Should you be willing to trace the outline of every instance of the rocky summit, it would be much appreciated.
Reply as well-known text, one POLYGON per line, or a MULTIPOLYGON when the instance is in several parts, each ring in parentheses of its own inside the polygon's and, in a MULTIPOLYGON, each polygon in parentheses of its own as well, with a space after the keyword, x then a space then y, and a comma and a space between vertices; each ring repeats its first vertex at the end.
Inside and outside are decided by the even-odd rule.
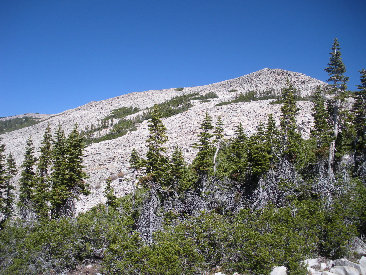
MULTIPOLYGON (((95 142, 96 139, 108 135, 121 118, 113 118, 102 128, 98 126, 116 110, 125 107, 132 107, 139 111, 122 118, 128 120, 142 115, 155 104, 160 104, 183 95, 196 95, 189 98, 190 104, 187 110, 163 119, 169 140, 165 146, 171 151, 175 146, 181 147, 187 160, 191 160, 196 152, 192 145, 196 142, 200 124, 206 112, 212 116, 215 122, 220 116, 224 124, 225 136, 228 139, 233 136, 235 127, 241 122, 248 135, 254 132, 260 123, 266 123, 268 115, 272 113, 278 124, 281 104, 272 104, 280 94, 282 89, 291 84, 297 89, 299 100, 297 104, 300 110, 296 120, 304 138, 309 135, 313 119, 311 113, 312 104, 308 99, 318 86, 326 85, 325 83, 300 73, 277 69, 265 69, 233 79, 203 86, 165 89, 130 93, 117 97, 96 102, 91 102, 82 106, 53 115, 30 115, 38 122, 30 126, 1 134, 1 138, 6 147, 6 154, 11 151, 19 168, 22 162, 26 140, 31 136, 36 149, 40 146, 45 129, 49 124, 53 132, 60 125, 68 134, 77 123, 79 130, 89 134, 95 141, 89 143, 84 152, 84 160, 85 170, 89 176, 87 181, 91 188, 91 195, 82 198, 76 204, 77 212, 84 211, 105 200, 103 194, 106 178, 113 178, 112 185, 115 189, 118 196, 131 192, 136 185, 136 177, 129 167, 129 158, 133 147, 142 155, 146 152, 145 143, 148 133, 148 119, 141 120, 134 127, 121 136, 95 142), (250 94, 254 96, 245 100, 235 100, 250 94)), ((1 119, 8 120, 15 117, 1 119)))

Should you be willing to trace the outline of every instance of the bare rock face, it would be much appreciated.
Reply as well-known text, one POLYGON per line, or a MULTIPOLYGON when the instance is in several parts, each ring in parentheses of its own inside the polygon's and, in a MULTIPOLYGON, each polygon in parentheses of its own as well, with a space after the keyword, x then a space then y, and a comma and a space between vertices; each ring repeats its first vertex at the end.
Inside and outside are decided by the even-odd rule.
MULTIPOLYGON (((225 138, 233 137, 235 127, 241 122, 245 130, 249 135, 255 132, 257 126, 261 123, 266 123, 268 114, 272 114, 279 124, 280 110, 280 104, 270 104, 272 100, 265 100, 235 103, 219 106, 215 106, 219 103, 232 100, 240 93, 244 94, 250 91, 255 91, 260 95, 268 93, 279 95, 282 89, 290 83, 299 91, 299 96, 305 97, 311 95, 319 85, 323 87, 325 83, 300 73, 292 72, 279 69, 267 69, 262 70, 230 80, 203 86, 185 88, 181 91, 174 89, 157 90, 142 92, 136 92, 97 102, 91 102, 75 109, 68 110, 55 115, 39 116, 40 122, 35 125, 1 135, 2 143, 6 144, 6 153, 12 152, 18 167, 22 164, 26 140, 31 137, 36 148, 40 146, 45 129, 49 124, 53 132, 60 125, 68 134, 77 123, 79 130, 84 130, 92 125, 96 125, 114 110, 123 107, 137 107, 143 111, 151 107, 155 104, 161 103, 179 95, 197 93, 202 95, 212 92, 216 93, 218 97, 206 101, 192 100, 193 106, 187 111, 162 120, 167 128, 167 133, 169 140, 166 145, 170 153, 175 146, 181 147, 185 157, 188 161, 192 160, 196 152, 191 146, 197 139, 200 125, 207 111, 213 118, 214 122, 221 116, 225 130, 225 138)), ((91 187, 91 195, 82 198, 76 204, 77 212, 84 211, 105 200, 103 193, 106 178, 113 176, 114 180, 112 184, 116 191, 118 196, 131 192, 135 186, 135 176, 129 168, 128 160, 133 147, 142 155, 146 152, 145 143, 148 133, 148 123, 145 121, 137 125, 137 130, 129 132, 124 136, 114 139, 92 144, 85 149, 84 156, 85 170, 90 177, 86 180, 91 187)), ((299 129, 304 137, 308 137, 313 120, 311 113, 312 104, 308 101, 299 101, 297 106, 300 110, 297 119, 299 129)))

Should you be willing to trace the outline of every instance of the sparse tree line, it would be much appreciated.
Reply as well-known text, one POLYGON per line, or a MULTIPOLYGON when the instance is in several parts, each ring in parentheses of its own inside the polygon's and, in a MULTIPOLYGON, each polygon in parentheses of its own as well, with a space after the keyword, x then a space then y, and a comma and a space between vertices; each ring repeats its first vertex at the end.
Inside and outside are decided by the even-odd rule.
POLYGON ((19 196, 17 202, 15 202, 15 188, 13 178, 17 172, 16 166, 13 157, 10 152, 5 162, 5 155, 4 157, 5 146, 1 144, 0 151, 0 176, 1 198, 1 224, 5 223, 17 210, 21 218, 25 220, 41 220, 56 219, 62 216, 74 216, 74 199, 78 198, 80 194, 88 195, 89 190, 85 182, 86 176, 82 164, 82 158, 84 143, 76 127, 73 130, 67 137, 60 126, 52 137, 51 128, 47 127, 44 134, 42 143, 39 149, 39 157, 35 158, 35 150, 31 137, 27 140, 23 162, 20 169, 19 188, 19 196))
POLYGON ((158 107, 154 108, 149 126, 150 134, 147 141, 147 151, 146 158, 140 157, 134 148, 130 158, 130 166, 144 175, 139 181, 147 186, 154 186, 161 194, 175 193, 190 189, 199 190, 203 181, 210 176, 222 178, 228 178, 245 189, 254 190, 259 179, 272 167, 278 163, 285 160, 295 166, 298 171, 303 174, 320 174, 327 177, 331 185, 337 180, 335 173, 339 171, 342 159, 346 154, 354 159, 354 164, 351 172, 353 176, 364 177, 366 141, 366 70, 361 70, 360 84, 356 93, 350 94, 347 90, 348 77, 344 76, 346 70, 341 58, 340 45, 335 38, 328 67, 324 70, 329 74, 329 85, 325 87, 318 87, 312 98, 314 125, 308 140, 302 138, 296 122, 298 111, 296 104, 297 90, 289 82, 287 88, 283 89, 280 101, 282 102, 279 128, 275 122, 273 116, 269 114, 267 123, 259 125, 255 134, 249 137, 245 134, 245 130, 241 124, 237 125, 234 138, 224 141, 222 119, 218 117, 216 125, 213 125, 212 118, 207 112, 200 127, 201 131, 194 147, 198 149, 197 154, 191 165, 187 165, 180 148, 176 148, 171 156, 167 156, 164 144, 167 140, 165 127, 162 123, 158 107), (351 108, 347 107, 352 97, 354 101, 351 108))
MULTIPOLYGON (((366 236, 366 70, 361 70, 360 84, 355 94, 347 92, 345 70, 338 41, 334 40, 327 71, 329 75, 327 87, 317 89, 312 98, 314 125, 309 139, 303 139, 296 123, 298 110, 296 103, 298 91, 289 83, 282 91, 279 125, 271 114, 266 122, 258 126, 255 134, 248 136, 242 124, 236 126, 234 138, 225 139, 224 123, 220 117, 213 119, 207 112, 202 121, 196 143, 197 154, 190 165, 185 160, 181 148, 176 147, 170 155, 164 145, 168 140, 163 122, 164 112, 158 104, 149 113, 149 135, 146 141, 147 153, 141 157, 136 149, 131 150, 130 167, 138 177, 140 186, 135 193, 121 198, 116 197, 111 180, 107 179, 104 195, 107 199, 106 205, 99 205, 73 219, 73 202, 81 194, 88 194, 88 187, 84 181, 86 176, 82 169, 83 138, 76 127, 67 137, 60 127, 52 137, 49 127, 45 132, 38 159, 35 158, 32 142, 28 140, 20 173, 18 202, 14 200, 13 176, 17 173, 12 155, 4 156, 4 144, 0 148, 0 184, 2 228, 0 232, 0 274, 26 274, 52 272, 60 273, 75 268, 79 263, 96 262, 101 263, 106 274, 198 274, 220 267, 225 272, 251 274, 268 274, 274 265, 285 265, 291 274, 307 274, 301 261, 308 257, 338 258, 350 255, 347 246, 352 238, 366 236), (19 210, 21 220, 9 221, 16 208, 19 210), (22 223, 22 219, 40 221, 33 224, 22 223), (268 204, 258 204, 263 198, 268 204), (142 234, 148 231, 148 238, 142 234)), ((176 108, 182 105, 178 101, 176 108)))

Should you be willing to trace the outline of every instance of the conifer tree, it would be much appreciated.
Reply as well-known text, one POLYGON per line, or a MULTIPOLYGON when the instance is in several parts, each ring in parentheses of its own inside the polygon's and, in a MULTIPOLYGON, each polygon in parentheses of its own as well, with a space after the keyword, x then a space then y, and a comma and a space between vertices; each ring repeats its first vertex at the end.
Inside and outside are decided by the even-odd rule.
POLYGON ((49 175, 51 166, 52 158, 52 139, 51 130, 49 126, 48 126, 45 131, 43 138, 42 144, 40 150, 40 156, 38 162, 36 183, 34 193, 34 208, 35 212, 40 219, 44 219, 48 217, 49 207, 48 202, 50 194, 50 180, 49 175))
POLYGON ((344 76, 344 74, 346 71, 345 66, 342 61, 340 47, 338 40, 335 38, 332 46, 332 50, 330 54, 330 60, 328 66, 325 70, 329 75, 329 79, 327 80, 330 86, 330 92, 333 98, 329 103, 329 108, 331 112, 331 119, 333 131, 333 138, 330 144, 329 154, 328 159, 328 175, 331 180, 335 179, 333 170, 335 153, 336 148, 336 140, 337 140, 340 127, 340 113, 341 103, 344 98, 345 93, 347 86, 348 77, 344 76))
POLYGON ((164 125, 161 120, 161 115, 157 105, 155 105, 152 112, 148 127, 149 129, 149 135, 147 140, 147 144, 148 150, 146 156, 146 173, 150 176, 153 183, 158 183, 161 187, 165 188, 169 187, 168 171, 169 159, 165 156, 166 148, 163 146, 168 139, 166 135, 166 129, 164 125))
POLYGON ((223 122, 221 116, 219 116, 217 122, 215 126, 214 133, 214 141, 216 148, 214 155, 213 164, 214 162, 214 166, 213 170, 215 174, 216 171, 217 161, 217 157, 219 152, 221 148, 223 137, 224 137, 223 132, 224 131, 223 126, 223 122))
POLYGON ((361 83, 358 87, 358 91, 356 93, 356 99, 353 108, 354 117, 355 135, 356 133, 354 144, 355 155, 356 169, 362 160, 366 155, 366 70, 364 69, 360 71, 361 75, 360 79, 361 83))
POLYGON ((243 181, 246 177, 248 162, 248 139, 245 133, 241 122, 235 129, 235 136, 229 148, 228 157, 229 165, 230 167, 229 178, 236 181, 243 181))
POLYGON ((88 195, 90 191, 89 190, 89 186, 84 182, 87 176, 83 169, 84 169, 83 162, 83 151, 85 147, 84 141, 78 130, 77 126, 76 124, 74 128, 68 137, 66 141, 67 159, 68 185, 68 189, 71 193, 71 199, 77 199, 81 195, 88 195))
POLYGON ((320 86, 318 87, 313 97, 313 110, 312 114, 314 119, 314 127, 311 131, 311 135, 315 140, 317 148, 316 153, 318 160, 322 160, 325 156, 329 154, 328 149, 329 151, 329 147, 331 136, 329 121, 329 116, 325 106, 325 100, 322 94, 320 86))
POLYGON ((252 191, 256 183, 260 176, 270 168, 270 156, 269 154, 270 148, 267 147, 269 146, 266 142, 266 133, 265 128, 263 124, 259 124, 257 128, 257 133, 251 136, 248 142, 248 165, 249 173, 251 180, 249 187, 252 191))
POLYGON ((2 224, 6 219, 5 215, 6 209, 6 202, 5 204, 6 196, 6 175, 5 160, 5 156, 4 154, 5 150, 5 146, 4 144, 0 144, 0 230, 2 224))
POLYGON ((170 175, 171 173, 172 186, 175 191, 178 191, 183 180, 185 175, 186 166, 183 155, 182 151, 179 147, 175 147, 170 160, 171 163, 170 168, 171 166, 170 175))
POLYGON ((135 148, 133 148, 133 149, 130 156, 129 162, 131 167, 135 172, 139 170, 143 165, 143 162, 141 158, 135 148))
POLYGON ((266 146, 268 149, 268 154, 270 155, 270 159, 273 160, 275 156, 277 159, 275 160, 278 160, 279 156, 278 157, 279 145, 279 138, 280 134, 277 128, 276 123, 274 119, 272 114, 269 114, 268 117, 268 121, 267 121, 265 137, 266 141, 266 146))
POLYGON ((199 141, 194 146, 199 150, 193 162, 193 167, 196 172, 200 178, 206 177, 213 166, 213 159, 214 149, 211 138, 212 140, 213 135, 210 131, 213 129, 211 116, 206 112, 205 117, 200 127, 201 131, 199 135, 199 141))
POLYGON ((117 204, 117 197, 115 196, 114 189, 111 185, 111 180, 109 177, 106 181, 106 187, 104 191, 104 194, 107 200, 106 205, 113 208, 116 208, 117 204))
POLYGON ((215 143, 216 143, 220 142, 223 138, 224 137, 223 132, 224 132, 223 123, 221 116, 219 116, 217 122, 215 126, 214 134, 215 138, 215 143))
POLYGON ((294 87, 290 84, 288 88, 284 88, 282 91, 282 98, 283 104, 281 108, 281 114, 280 121, 282 140, 281 139, 282 155, 289 161, 294 162, 298 154, 299 146, 299 142, 301 135, 297 132, 296 117, 299 109, 297 108, 295 98, 296 91, 294 87))
POLYGON ((5 210, 4 212, 5 220, 9 219, 13 214, 13 207, 15 199, 14 191, 15 189, 11 181, 13 177, 17 174, 16 164, 14 159, 11 153, 10 153, 7 158, 6 162, 7 162, 6 170, 5 185, 5 191, 4 204, 5 210))
POLYGON ((83 170, 82 159, 83 150, 85 145, 83 139, 79 133, 76 125, 75 127, 68 137, 66 138, 63 131, 60 126, 56 133, 55 139, 52 152, 52 163, 53 161, 52 172, 50 176, 52 184, 52 188, 50 193, 51 197, 51 213, 53 218, 57 218, 61 216, 72 216, 74 213, 74 200, 79 198, 80 194, 89 195, 89 190, 88 185, 85 183, 86 175, 83 170))
POLYGON ((33 142, 31 138, 29 138, 26 145, 24 159, 22 166, 21 178, 19 179, 20 185, 20 191, 18 204, 22 218, 27 219, 30 213, 32 213, 33 209, 34 188, 36 179, 35 175, 34 168, 36 162, 36 158, 34 156, 34 151, 33 142))
POLYGON ((50 176, 51 182, 50 202, 51 206, 51 212, 52 218, 57 218, 62 215, 62 206, 66 203, 67 199, 70 195, 67 189, 68 182, 67 169, 67 160, 66 158, 67 154, 66 143, 66 139, 65 134, 60 125, 55 134, 53 145, 52 156, 52 172, 50 176))

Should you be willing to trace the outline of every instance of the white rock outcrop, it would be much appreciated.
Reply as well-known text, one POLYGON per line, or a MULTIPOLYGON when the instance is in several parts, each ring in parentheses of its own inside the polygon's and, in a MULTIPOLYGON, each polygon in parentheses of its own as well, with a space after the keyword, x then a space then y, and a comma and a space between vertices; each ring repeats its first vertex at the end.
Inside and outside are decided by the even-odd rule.
MULTIPOLYGON (((179 95, 195 93, 203 94, 214 92, 219 96, 206 102, 195 100, 193 106, 187 111, 162 120, 167 128, 167 133, 169 140, 166 145, 170 151, 175 146, 181 147, 187 160, 192 160, 195 153, 192 145, 197 139, 200 124, 207 111, 213 118, 214 123, 220 115, 224 124, 226 138, 232 137, 236 126, 241 122, 246 132, 252 135, 258 125, 267 121, 267 115, 272 113, 278 124, 280 113, 280 104, 270 104, 271 100, 266 100, 238 103, 220 106, 215 106, 220 102, 232 100, 239 94, 254 90, 261 94, 267 91, 279 95, 282 89, 290 83, 300 92, 301 96, 308 96, 319 86, 325 85, 325 83, 300 73, 292 72, 279 69, 266 69, 261 70, 238 78, 203 86, 195 87, 188 87, 181 91, 170 89, 136 92, 97 102, 91 102, 82 106, 53 115, 39 116, 41 122, 35 125, 1 135, 2 143, 6 144, 6 153, 12 152, 18 166, 22 163, 26 140, 31 137, 36 148, 39 148, 44 132, 48 124, 54 131, 60 124, 67 134, 77 124, 80 130, 84 130, 92 125, 96 125, 115 109, 123 107, 137 107, 144 110, 179 95)), ((148 134, 148 123, 145 121, 137 126, 137 130, 115 139, 92 144, 86 148, 84 156, 85 169, 89 177, 87 181, 91 187, 91 194, 87 197, 82 197, 77 203, 77 212, 84 211, 105 200, 103 193, 106 178, 112 175, 124 174, 123 178, 117 178, 111 183, 119 196, 132 191, 134 187, 135 178, 129 169, 128 159, 133 148, 137 149, 140 154, 145 154, 145 141, 148 134)), ((299 129, 306 138, 309 134, 313 119, 311 113, 312 104, 307 101, 299 101, 298 106, 300 110, 297 119, 299 129)))

